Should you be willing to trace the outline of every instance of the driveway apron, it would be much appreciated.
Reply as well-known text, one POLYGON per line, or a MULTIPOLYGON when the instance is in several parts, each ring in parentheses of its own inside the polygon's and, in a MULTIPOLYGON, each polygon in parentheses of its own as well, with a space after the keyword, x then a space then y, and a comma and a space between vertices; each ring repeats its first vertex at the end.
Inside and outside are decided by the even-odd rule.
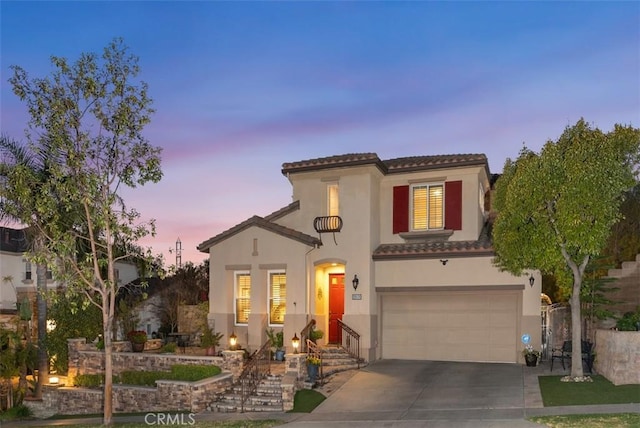
POLYGON ((410 422, 424 421, 441 422, 443 426, 457 420, 457 426, 464 426, 466 422, 478 425, 478 421, 486 421, 481 426, 503 426, 499 421, 511 422, 511 426, 537 426, 523 420, 524 410, 524 391, 522 366, 516 364, 426 361, 380 360, 361 370, 339 389, 332 394, 310 414, 300 418, 297 422, 366 421, 387 421, 387 424, 370 426, 411 426, 410 422), (390 421, 398 422, 390 425, 390 421))

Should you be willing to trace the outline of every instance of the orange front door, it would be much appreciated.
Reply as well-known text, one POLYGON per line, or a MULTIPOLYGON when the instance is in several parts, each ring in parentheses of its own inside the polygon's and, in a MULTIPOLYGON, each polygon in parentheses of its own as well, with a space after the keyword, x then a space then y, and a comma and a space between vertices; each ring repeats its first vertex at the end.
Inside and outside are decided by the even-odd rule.
POLYGON ((341 330, 338 325, 338 320, 341 320, 344 312, 344 274, 329 274, 329 326, 328 343, 341 343, 341 330))

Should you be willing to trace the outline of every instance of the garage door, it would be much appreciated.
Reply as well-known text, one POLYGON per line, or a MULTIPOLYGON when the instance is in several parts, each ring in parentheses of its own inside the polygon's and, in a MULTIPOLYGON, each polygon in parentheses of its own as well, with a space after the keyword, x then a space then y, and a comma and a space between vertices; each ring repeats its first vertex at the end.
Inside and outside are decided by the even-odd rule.
POLYGON ((515 362, 517 358, 517 337, 521 292, 500 292, 496 291, 468 292, 435 292, 394 294, 386 292, 382 297, 382 356, 386 359, 401 359, 459 361, 515 362))

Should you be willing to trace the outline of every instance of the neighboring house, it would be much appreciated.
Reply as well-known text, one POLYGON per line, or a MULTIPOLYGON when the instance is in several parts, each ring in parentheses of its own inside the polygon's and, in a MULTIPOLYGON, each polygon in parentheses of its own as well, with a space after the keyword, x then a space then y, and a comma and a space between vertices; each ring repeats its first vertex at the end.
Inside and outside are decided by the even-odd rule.
POLYGON ((255 350, 266 340, 265 329, 284 329, 285 344, 291 352, 291 340, 313 318, 325 333, 324 341, 331 343, 340 340, 339 319, 360 334, 361 354, 366 360, 385 359, 516 362, 521 360, 522 334, 529 334, 533 345, 539 350, 541 339, 540 295, 542 282, 538 272, 525 272, 520 278, 498 270, 492 263, 493 255, 489 227, 490 173, 486 156, 481 154, 421 156, 382 160, 374 153, 342 155, 283 164, 282 171, 293 187, 293 203, 265 217, 255 216, 201 243, 197 248, 210 256, 210 325, 227 337, 234 333, 243 347, 255 350))
MULTIPOLYGON (((25 229, 16 229, 5 227, 0 227, 0 313, 15 313, 17 307, 16 303, 21 301, 26 297, 30 299, 35 308, 36 285, 37 281, 36 267, 24 257, 29 248, 25 229)), ((138 277, 138 270, 134 263, 123 262, 116 262, 116 276, 119 284, 128 284, 138 277)), ((47 290, 55 290, 60 284, 56 282, 50 270, 46 274, 47 290)))
MULTIPOLYGON (((23 256, 28 249, 28 243, 24 229, 16 229, 5 227, 0 227, 0 312, 7 313, 11 313, 16 311, 17 307, 16 303, 26 297, 35 302, 36 283, 37 283, 36 267, 23 256)), ((49 269, 46 274, 46 280, 47 288, 51 290, 56 288, 57 284, 53 279, 52 273, 49 269)))

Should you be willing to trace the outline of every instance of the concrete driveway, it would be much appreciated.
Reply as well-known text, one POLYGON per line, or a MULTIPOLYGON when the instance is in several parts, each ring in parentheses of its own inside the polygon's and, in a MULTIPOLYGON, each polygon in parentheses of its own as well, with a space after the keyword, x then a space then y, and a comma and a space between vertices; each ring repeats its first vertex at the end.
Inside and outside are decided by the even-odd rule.
POLYGON ((380 360, 359 371, 339 389, 331 394, 313 413, 303 416, 286 426, 291 428, 304 427, 408 427, 535 427, 539 425, 524 420, 524 383, 523 366, 515 364, 469 363, 423 361, 380 360))

